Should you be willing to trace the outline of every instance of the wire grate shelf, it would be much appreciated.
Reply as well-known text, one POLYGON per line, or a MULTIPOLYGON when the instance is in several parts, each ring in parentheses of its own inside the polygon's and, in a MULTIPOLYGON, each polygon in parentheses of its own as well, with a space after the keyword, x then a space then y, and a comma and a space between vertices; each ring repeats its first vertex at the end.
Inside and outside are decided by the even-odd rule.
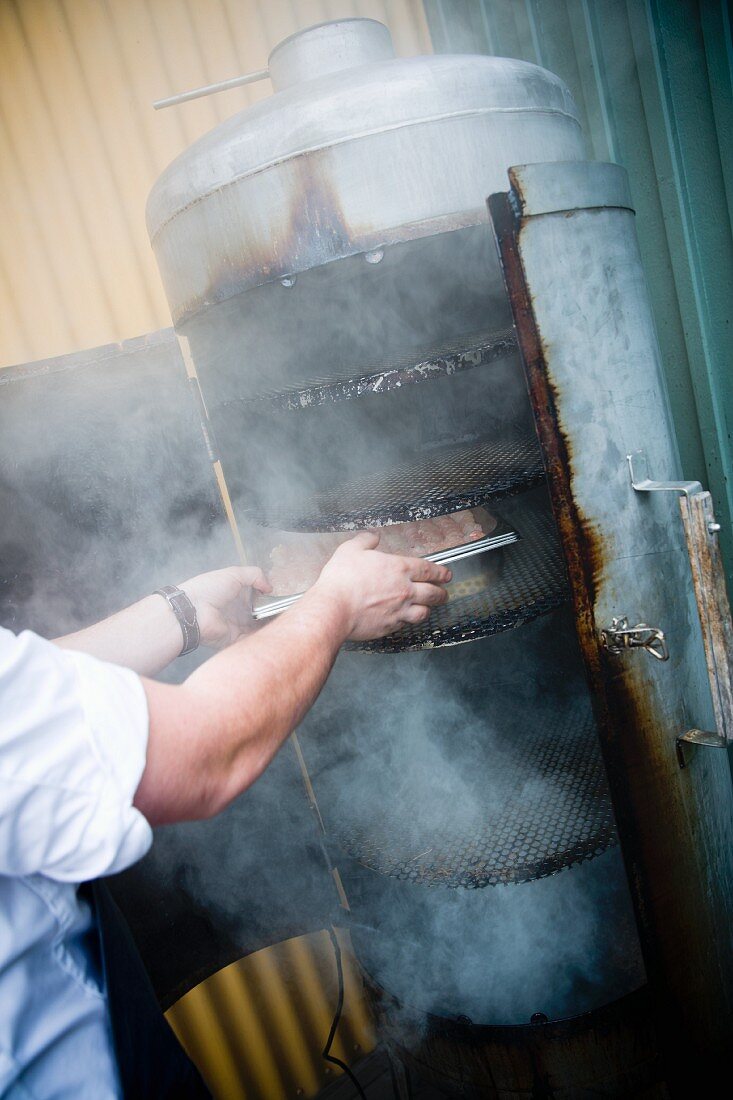
POLYGON ((543 482, 545 476, 541 453, 536 437, 532 434, 517 439, 488 441, 438 449, 414 460, 313 495, 297 513, 273 505, 248 510, 254 522, 284 530, 318 531, 329 530, 352 530, 431 518, 516 494, 543 482))
POLYGON ((437 347, 419 352, 406 353, 387 362, 379 360, 363 363, 355 374, 353 366, 322 376, 294 383, 279 390, 266 391, 249 400, 253 403, 264 403, 283 410, 298 410, 372 394, 386 393, 403 387, 459 373, 503 358, 516 351, 517 341, 513 328, 509 327, 500 331, 460 337, 437 347))
POLYGON ((329 787, 344 781, 336 768, 329 776, 325 791, 316 783, 322 806, 329 807, 326 827, 335 845, 363 865, 386 876, 417 885, 475 889, 493 885, 521 883, 557 873, 564 868, 596 857, 617 842, 613 813, 589 700, 572 698, 561 704, 543 697, 528 701, 503 689, 487 704, 487 736, 485 774, 476 774, 477 808, 469 814, 457 814, 455 804, 437 797, 426 810, 423 792, 412 801, 404 776, 384 775, 380 812, 367 823, 349 821, 349 805, 338 801, 338 790, 329 787), (516 708, 521 708, 521 729, 517 729, 516 708), (516 716, 507 725, 507 714, 516 716))

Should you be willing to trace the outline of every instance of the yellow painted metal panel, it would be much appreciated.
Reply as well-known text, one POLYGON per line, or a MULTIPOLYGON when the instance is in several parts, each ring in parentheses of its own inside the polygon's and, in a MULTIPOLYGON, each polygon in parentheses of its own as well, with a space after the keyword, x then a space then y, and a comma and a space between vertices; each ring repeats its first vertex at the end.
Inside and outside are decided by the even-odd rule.
POLYGON ((264 67, 271 48, 286 35, 314 23, 354 15, 378 18, 391 27, 398 53, 405 55, 431 51, 421 0, 2 0, 0 7, 0 285, 0 366, 64 353, 137 335, 171 324, 168 309, 145 230, 145 199, 156 177, 175 156, 216 123, 271 92, 268 81, 158 112, 151 109, 153 99, 264 67))
MULTIPOLYGON (((338 992, 334 952, 327 931, 306 935, 263 949, 223 969, 186 994, 166 1014, 184 1047, 200 1068, 216 1100, 286 1100, 314 1097, 341 1071, 321 1058, 334 1014, 338 992)), ((349 1066, 375 1047, 374 1026, 362 994, 362 983, 346 932, 339 931, 344 977, 344 1008, 331 1052, 349 1066)))

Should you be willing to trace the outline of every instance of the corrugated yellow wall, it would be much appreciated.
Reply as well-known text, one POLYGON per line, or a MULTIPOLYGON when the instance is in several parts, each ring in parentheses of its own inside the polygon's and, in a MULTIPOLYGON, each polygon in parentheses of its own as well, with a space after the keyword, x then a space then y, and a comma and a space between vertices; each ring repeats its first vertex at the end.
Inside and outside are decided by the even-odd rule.
POLYGON ((171 324, 168 310, 143 222, 146 197, 155 178, 176 155, 213 125, 271 91, 268 81, 158 112, 150 106, 155 98, 265 67, 270 49, 285 36, 316 22, 352 15, 375 17, 389 25, 400 55, 431 51, 421 0, 0 0, 0 366, 38 359, 141 334, 171 324))
MULTIPOLYGON (((178 1037, 203 1074, 215 1100, 292 1100, 313 1098, 342 1072, 321 1057, 337 1004, 338 988, 333 948, 325 930, 268 947, 226 967, 189 992, 166 1013, 178 1037)), ((374 1025, 364 999, 360 974, 350 947, 348 933, 338 932, 342 953, 344 984, 344 1008, 330 1053, 352 1066, 375 1047, 374 1025)))

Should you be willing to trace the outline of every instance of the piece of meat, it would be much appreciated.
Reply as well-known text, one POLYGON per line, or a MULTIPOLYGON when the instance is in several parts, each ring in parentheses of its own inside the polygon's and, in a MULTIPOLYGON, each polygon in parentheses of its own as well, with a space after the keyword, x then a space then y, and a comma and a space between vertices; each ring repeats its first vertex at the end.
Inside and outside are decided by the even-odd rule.
MULTIPOLYGON (((471 510, 463 510, 448 515, 414 522, 389 525, 373 530, 380 536, 379 551, 409 556, 426 556, 480 539, 494 529, 497 521, 492 515, 482 528, 471 510)), ((323 567, 339 545, 353 536, 356 532, 324 532, 317 535, 289 536, 287 542, 276 545, 271 551, 269 577, 275 597, 303 592, 314 583, 323 567)))

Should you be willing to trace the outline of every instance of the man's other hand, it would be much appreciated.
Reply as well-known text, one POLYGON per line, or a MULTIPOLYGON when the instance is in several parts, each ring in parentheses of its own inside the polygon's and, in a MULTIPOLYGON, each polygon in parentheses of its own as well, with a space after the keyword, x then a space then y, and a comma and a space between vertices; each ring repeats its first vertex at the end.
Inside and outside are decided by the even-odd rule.
POLYGON ((372 640, 387 635, 405 625, 418 625, 428 620, 432 608, 445 603, 449 599, 444 586, 452 577, 450 569, 422 559, 378 552, 379 536, 372 532, 362 532, 338 548, 322 571, 314 589, 337 599, 346 612, 350 639, 356 641, 372 640))
POLYGON ((198 575, 179 586, 194 604, 201 634, 201 644, 216 649, 224 648, 251 631, 258 625, 252 617, 250 609, 250 588, 265 594, 271 592, 272 588, 261 569, 254 567, 234 566, 198 575))

